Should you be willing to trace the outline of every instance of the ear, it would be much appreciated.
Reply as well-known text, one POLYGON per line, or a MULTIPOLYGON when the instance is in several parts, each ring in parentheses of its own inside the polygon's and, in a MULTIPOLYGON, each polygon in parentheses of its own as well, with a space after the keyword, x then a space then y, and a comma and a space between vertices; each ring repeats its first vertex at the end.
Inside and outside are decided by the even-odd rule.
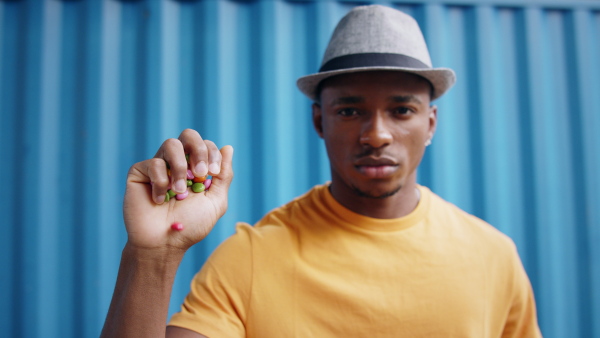
POLYGON ((323 138, 322 114, 322 113, 320 104, 314 103, 312 105, 312 113, 313 125, 316 131, 321 138, 323 138))
POLYGON ((429 107, 429 128, 428 132, 429 136, 429 140, 433 139, 433 137, 435 133, 437 125, 437 113, 438 107, 434 105, 433 105, 429 107))

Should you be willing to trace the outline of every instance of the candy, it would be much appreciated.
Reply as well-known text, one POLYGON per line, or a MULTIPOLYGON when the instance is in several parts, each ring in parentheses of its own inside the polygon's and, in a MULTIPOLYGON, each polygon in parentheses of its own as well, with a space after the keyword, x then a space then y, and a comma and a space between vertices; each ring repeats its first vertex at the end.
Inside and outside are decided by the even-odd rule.
POLYGON ((205 185, 202 183, 194 183, 192 186, 192 191, 196 192, 194 193, 199 193, 205 190, 205 185))
POLYGON ((178 194, 176 195, 176 199, 178 200, 182 200, 186 198, 188 196, 189 192, 189 191, 186 190, 184 193, 178 194))
POLYGON ((172 224, 171 227, 172 230, 179 231, 183 230, 183 224, 178 222, 176 222, 172 224))
MULTIPOLYGON (((208 176, 195 177, 193 173, 190 169, 187 169, 186 178, 186 183, 187 187, 191 188, 190 190, 196 193, 199 193, 208 190, 212 183, 212 179, 207 179, 208 176)), ((189 190, 179 194, 172 190, 171 185, 169 184, 167 192, 165 196, 165 202, 169 202, 170 200, 174 198, 178 200, 182 200, 188 197, 189 193, 189 190)), ((165 160, 167 168, 167 173, 170 177, 171 175, 170 165, 165 160)), ((186 154, 186 161, 188 162, 188 166, 190 165, 189 160, 189 154, 186 154)), ((175 230, 181 230, 183 226, 181 225, 181 229, 174 229, 175 224, 179 224, 181 223, 174 223, 171 227, 175 230)), ((149 183, 153 186, 153 181, 149 183)))
POLYGON ((202 176, 200 177, 195 177, 193 178, 193 182, 197 183, 201 183, 205 181, 206 180, 206 176, 202 176))

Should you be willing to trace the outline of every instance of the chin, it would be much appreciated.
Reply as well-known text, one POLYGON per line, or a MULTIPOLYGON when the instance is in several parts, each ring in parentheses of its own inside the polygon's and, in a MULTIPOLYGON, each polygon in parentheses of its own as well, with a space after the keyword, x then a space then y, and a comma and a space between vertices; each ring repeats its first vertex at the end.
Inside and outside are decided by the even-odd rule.
POLYGON ((370 189, 363 189, 356 186, 352 186, 352 190, 358 195, 362 197, 374 199, 384 199, 392 196, 398 193, 402 189, 402 185, 393 188, 381 189, 374 188, 370 189))

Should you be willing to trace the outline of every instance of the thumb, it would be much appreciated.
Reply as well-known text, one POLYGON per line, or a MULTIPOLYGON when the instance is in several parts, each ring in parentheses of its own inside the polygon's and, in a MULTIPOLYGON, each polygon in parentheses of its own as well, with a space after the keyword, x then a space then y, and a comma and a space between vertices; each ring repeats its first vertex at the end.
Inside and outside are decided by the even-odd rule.
POLYGON ((220 149, 221 154, 222 156, 220 173, 216 176, 213 176, 212 183, 210 190, 212 191, 217 190, 217 192, 227 192, 231 183, 233 176, 232 160, 234 151, 232 146, 228 145, 220 149))

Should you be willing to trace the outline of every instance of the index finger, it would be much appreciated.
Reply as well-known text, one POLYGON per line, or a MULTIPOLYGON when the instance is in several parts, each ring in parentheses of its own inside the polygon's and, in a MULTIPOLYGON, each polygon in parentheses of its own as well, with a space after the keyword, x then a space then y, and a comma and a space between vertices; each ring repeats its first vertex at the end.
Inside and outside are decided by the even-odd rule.
MULTIPOLYGON (((152 200, 157 204, 161 204, 165 201, 165 197, 169 183, 169 179, 167 174, 165 161, 157 158, 153 158, 134 164, 129 170, 127 179, 128 183, 150 183, 152 187, 151 190, 152 200)), ((134 189, 134 186, 128 184, 128 189, 134 189)))
POLYGON ((209 170, 215 163, 220 167, 221 154, 216 146, 212 141, 204 140, 196 130, 190 129, 186 129, 180 134, 179 138, 184 148, 185 153, 189 155, 189 164, 194 176, 199 177, 205 176, 209 174, 209 170))

